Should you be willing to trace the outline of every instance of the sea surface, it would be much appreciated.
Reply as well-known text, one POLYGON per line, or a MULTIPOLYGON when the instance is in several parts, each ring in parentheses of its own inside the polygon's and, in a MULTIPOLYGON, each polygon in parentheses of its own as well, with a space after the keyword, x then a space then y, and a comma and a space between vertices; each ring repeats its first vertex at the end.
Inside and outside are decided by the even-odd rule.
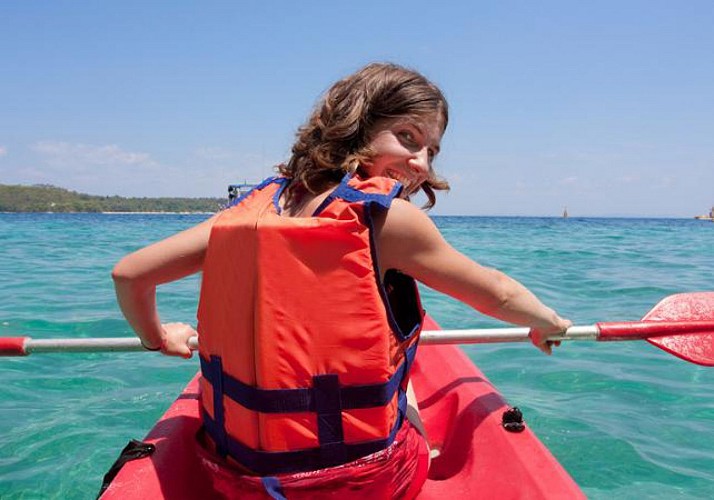
MULTIPOLYGON (((641 341, 604 344, 585 342, 563 344, 550 358, 528 345, 467 346, 465 350, 510 402, 522 409, 529 425, 592 499, 714 498, 714 369, 690 364, 641 341)), ((86 499, 95 497, 103 476, 129 438, 141 439, 197 369, 197 362, 164 357, 153 353, 48 354, 0 360, 0 499, 41 498, 86 499)), ((581 326, 600 321, 637 320, 669 294, 714 289, 714 223, 704 221, 669 219, 626 219, 434 217, 436 223, 450 243, 482 264, 498 268, 524 283, 548 304, 581 326)), ((132 335, 116 305, 109 271, 122 255, 204 220, 207 215, 27 214, 0 214, 0 336, 31 336, 35 338, 115 337, 132 335)), ((423 289, 425 308, 445 328, 482 328, 500 324, 428 289, 423 289)), ((199 282, 195 277, 159 288, 159 308, 165 321, 194 322, 199 282)))

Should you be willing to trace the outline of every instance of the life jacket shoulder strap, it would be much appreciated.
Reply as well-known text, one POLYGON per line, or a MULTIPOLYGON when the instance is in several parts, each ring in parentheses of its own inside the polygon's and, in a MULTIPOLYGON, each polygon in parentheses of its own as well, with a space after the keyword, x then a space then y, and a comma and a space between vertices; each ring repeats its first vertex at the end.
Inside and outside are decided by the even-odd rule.
POLYGON ((369 208, 380 210, 385 210, 389 208, 393 199, 401 193, 402 189, 402 185, 395 180, 384 178, 373 178, 364 180, 360 179, 353 174, 346 174, 339 185, 330 193, 315 211, 313 215, 316 216, 323 212, 324 209, 336 200, 342 200, 349 203, 360 203, 369 208))

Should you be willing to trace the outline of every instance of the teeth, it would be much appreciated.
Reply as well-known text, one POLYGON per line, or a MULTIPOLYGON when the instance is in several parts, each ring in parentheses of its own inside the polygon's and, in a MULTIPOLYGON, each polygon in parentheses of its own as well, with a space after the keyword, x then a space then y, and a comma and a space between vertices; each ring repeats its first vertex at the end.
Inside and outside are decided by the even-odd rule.
POLYGON ((404 176, 400 174, 396 173, 392 171, 388 171, 387 174, 393 179, 398 181, 404 185, 406 187, 409 183, 408 179, 404 176))

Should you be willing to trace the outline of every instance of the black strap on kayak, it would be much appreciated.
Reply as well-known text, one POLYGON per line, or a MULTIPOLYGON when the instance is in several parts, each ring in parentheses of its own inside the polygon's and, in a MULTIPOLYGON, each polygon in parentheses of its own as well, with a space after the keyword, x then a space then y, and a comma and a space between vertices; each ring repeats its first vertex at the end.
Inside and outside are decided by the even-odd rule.
POLYGON ((502 425, 505 430, 516 433, 521 432, 525 429, 525 425, 523 417, 521 410, 517 407, 511 407, 503 412, 502 417, 502 425))
POLYGON ((98 500, 106 490, 126 462, 149 456, 155 451, 155 447, 153 444, 147 443, 132 439, 124 448, 117 459, 110 468, 108 472, 104 476, 102 485, 97 497, 98 500))

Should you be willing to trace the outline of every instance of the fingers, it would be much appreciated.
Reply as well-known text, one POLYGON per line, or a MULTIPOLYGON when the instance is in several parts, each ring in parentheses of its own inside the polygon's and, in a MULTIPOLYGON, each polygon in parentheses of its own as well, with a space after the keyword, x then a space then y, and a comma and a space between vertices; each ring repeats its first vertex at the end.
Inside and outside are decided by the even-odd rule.
POLYGON ((540 350, 547 355, 551 355, 554 346, 557 347, 561 345, 561 342, 557 340, 547 340, 553 336, 560 335, 566 332, 568 328, 572 326, 572 321, 560 318, 559 319, 558 324, 550 329, 542 329, 532 328, 529 333, 529 336, 533 344, 540 350))
POLYGON ((561 341, 551 341, 549 340, 539 346, 538 347, 546 354, 551 356, 552 352, 553 347, 558 347, 561 345, 561 341))
POLYGON ((183 344, 179 344, 173 348, 171 353, 167 353, 167 354, 176 356, 181 357, 185 359, 188 359, 192 357, 193 353, 186 342, 183 344))
POLYGON ((546 342, 539 344, 535 345, 545 354, 548 355, 552 355, 552 347, 553 343, 550 341, 546 341, 546 342))
POLYGON ((534 329, 530 329, 529 336, 533 345, 547 355, 552 355, 552 343, 546 339, 543 335, 541 331, 534 329))
POLYGON ((168 323, 162 325, 165 336, 165 340, 163 344, 162 353, 166 355, 181 357, 185 359, 191 358, 193 354, 188 343, 189 339, 198 334, 192 327, 184 323, 168 323))

